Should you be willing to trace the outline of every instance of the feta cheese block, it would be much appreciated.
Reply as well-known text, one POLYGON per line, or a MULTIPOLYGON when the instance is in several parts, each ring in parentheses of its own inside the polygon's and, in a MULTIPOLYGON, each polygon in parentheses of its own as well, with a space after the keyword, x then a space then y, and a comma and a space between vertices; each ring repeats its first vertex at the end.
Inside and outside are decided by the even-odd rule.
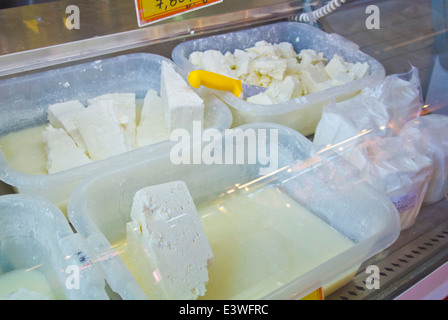
POLYGON ((46 165, 47 171, 49 174, 58 172, 86 164, 90 163, 91 161, 87 155, 80 149, 64 129, 60 128, 55 128, 49 124, 43 132, 42 130, 42 136, 45 146, 45 151, 47 158, 46 165))
POLYGON ((103 99, 85 108, 82 112, 78 113, 75 119, 79 131, 85 142, 90 158, 95 161, 103 159, 123 153, 129 150, 124 137, 120 123, 116 113, 114 100, 110 99, 103 99))
POLYGON ((208 266, 213 262, 213 253, 204 232, 202 224, 192 198, 186 185, 183 181, 176 181, 147 187, 140 190, 135 194, 130 214, 132 221, 127 224, 127 234, 128 246, 132 247, 132 243, 138 243, 142 249, 142 254, 138 254, 135 258, 142 262, 142 256, 147 256, 146 263, 134 264, 138 274, 149 275, 154 278, 155 286, 146 289, 143 283, 143 288, 150 299, 194 299, 205 294, 208 280, 208 266))
POLYGON ((88 104, 91 105, 101 101, 107 100, 111 100, 114 106, 113 108, 120 125, 120 129, 124 137, 126 145, 128 150, 131 150, 135 148, 136 122, 136 97, 135 93, 110 93, 108 94, 101 95, 92 99, 88 100, 88 104))
POLYGON ((136 143, 137 147, 141 147, 167 140, 169 140, 169 133, 164 121, 162 101, 157 92, 151 89, 150 89, 145 96, 142 107, 140 121, 136 130, 136 143))
POLYGON ((85 107, 80 101, 76 100, 72 100, 64 102, 58 103, 53 104, 48 107, 48 120, 51 125, 56 128, 64 128, 67 132, 73 139, 77 145, 83 152, 87 152, 84 142, 75 123, 74 119, 77 113, 85 109, 85 107))
POLYGON ((164 61, 163 60, 161 70, 161 87, 160 96, 161 96, 165 120, 169 133, 178 128, 182 128, 191 133, 193 129, 193 121, 200 121, 203 126, 204 114, 204 102, 193 90, 181 76, 175 70, 171 65, 164 61))

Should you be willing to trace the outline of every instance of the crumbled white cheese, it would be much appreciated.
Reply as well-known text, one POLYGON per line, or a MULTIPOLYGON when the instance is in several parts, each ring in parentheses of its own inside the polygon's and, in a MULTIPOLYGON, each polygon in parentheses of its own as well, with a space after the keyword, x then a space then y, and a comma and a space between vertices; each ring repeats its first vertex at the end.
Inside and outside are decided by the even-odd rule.
POLYGON ((220 51, 214 50, 208 50, 203 53, 202 60, 202 67, 207 70, 224 75, 230 77, 234 77, 235 73, 228 64, 226 58, 220 51))
POLYGON ((223 54, 216 50, 207 50, 203 52, 195 51, 190 54, 189 61, 194 65, 203 69, 239 79, 243 82, 252 85, 267 87, 267 91, 246 99, 250 102, 260 104, 275 104, 290 100, 304 95, 324 90, 328 88, 348 83, 348 82, 365 77, 369 74, 369 64, 360 62, 350 63, 344 60, 342 56, 335 54, 329 62, 322 52, 318 52, 312 49, 304 49, 297 53, 291 43, 287 42, 272 44, 265 41, 258 41, 251 47, 244 49, 236 49, 233 53, 227 52, 223 54), (286 80, 288 76, 293 76, 294 81, 286 80), (293 82, 295 87, 290 87, 293 82))

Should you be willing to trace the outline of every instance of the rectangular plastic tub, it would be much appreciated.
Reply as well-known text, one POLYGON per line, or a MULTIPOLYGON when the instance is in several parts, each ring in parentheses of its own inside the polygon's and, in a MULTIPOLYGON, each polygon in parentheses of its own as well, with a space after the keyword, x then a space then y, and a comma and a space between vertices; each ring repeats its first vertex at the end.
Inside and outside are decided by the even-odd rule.
MULTIPOLYGON (((34 196, 13 194, 0 196, 0 297, 9 298, 4 295, 24 287, 32 292, 26 299, 34 299, 33 296, 39 299, 72 299, 77 300, 108 299, 106 292, 104 275, 99 267, 93 263, 88 247, 82 238, 72 230, 62 212, 52 203, 45 199, 34 196)), ((10 298, 19 299, 18 295, 10 298)))
POLYGON ((376 60, 359 50, 357 45, 337 34, 329 34, 310 25, 296 22, 280 22, 249 29, 206 37, 183 42, 176 46, 171 53, 173 61, 188 72, 198 68, 188 61, 191 53, 196 51, 217 50, 224 54, 228 51, 233 53, 235 49, 246 49, 254 46, 256 42, 264 40, 270 43, 290 42, 297 53, 304 49, 313 49, 318 52, 322 52, 327 59, 331 59, 336 52, 349 62, 367 62, 370 67, 370 74, 366 77, 346 84, 303 96, 283 103, 272 105, 258 105, 238 98, 230 92, 211 90, 217 95, 231 108, 234 120, 233 127, 248 123, 257 122, 270 122, 282 124, 291 127, 306 136, 313 134, 321 116, 323 106, 333 99, 340 101, 353 97, 361 89, 372 85, 385 77, 384 67, 376 60))
MULTIPOLYGON (((131 207, 135 193, 146 186, 181 180, 186 183, 197 208, 208 240, 214 253, 214 261, 210 276, 210 283, 215 282, 214 291, 224 295, 204 298, 237 299, 285 299, 300 298, 321 286, 326 290, 334 290, 350 279, 362 262, 392 244, 399 235, 400 225, 398 215, 392 203, 359 178, 357 171, 336 155, 315 153, 311 142, 299 133, 287 127, 275 124, 260 123, 239 126, 243 133, 255 132, 266 146, 269 164, 260 157, 257 161, 251 162, 246 158, 238 164, 227 162, 210 164, 204 161, 199 164, 174 164, 170 152, 93 177, 77 186, 69 200, 67 213, 71 223, 95 251, 95 259, 101 261, 108 282, 112 289, 124 299, 138 299, 145 296, 136 280, 129 280, 138 276, 127 261, 126 225, 130 220, 131 207), (292 221, 301 215, 298 205, 310 212, 310 219, 342 235, 352 245, 337 252, 325 246, 331 245, 331 239, 318 231, 309 233, 309 224, 292 221), (304 256, 309 253, 317 262, 301 267, 300 273, 281 271, 289 263, 283 253, 293 260, 303 262, 310 260, 304 256), (297 243, 287 239, 279 240, 285 233, 299 235, 304 231, 308 235, 297 243), (244 275, 253 275, 252 282, 244 284, 234 280, 241 276, 244 268, 244 275), (225 286, 243 285, 238 289, 216 285, 216 278, 223 279, 225 286), (217 208, 222 214, 208 211, 217 203, 223 204, 217 208), (237 257, 232 257, 241 250, 248 254, 237 257), (212 276, 221 268, 219 277, 212 276), (234 263, 232 259, 243 259, 234 263)), ((235 158, 240 148, 235 139, 228 149, 235 158)), ((243 149, 248 157, 251 144, 245 143, 243 149)), ((222 137, 222 146, 229 142, 228 133, 222 137)), ((202 143, 202 151, 210 144, 202 143)), ((190 151, 196 150, 197 145, 192 145, 190 151)), ((148 269, 147 274, 157 271, 148 269)))
MULTIPOLYGON (((45 124, 47 120, 47 111, 49 104, 76 99, 87 105, 87 100, 103 94, 118 92, 128 92, 136 94, 136 99, 143 99, 148 89, 160 90, 160 71, 162 61, 166 61, 175 67, 178 72, 183 72, 170 60, 158 55, 142 53, 125 55, 26 75, 0 81, 0 136, 13 132, 45 124)), ((85 178, 102 171, 132 164, 139 154, 144 153, 148 157, 163 147, 164 141, 156 144, 131 151, 123 154, 57 173, 44 175, 30 174, 14 170, 0 149, 0 179, 14 188, 17 192, 38 195, 46 198, 57 204, 65 211, 66 203, 70 193, 77 184, 85 178)), ((197 92, 205 99, 204 127, 211 127, 223 130, 231 126, 232 120, 231 113, 225 104, 213 95, 202 90, 197 92)))

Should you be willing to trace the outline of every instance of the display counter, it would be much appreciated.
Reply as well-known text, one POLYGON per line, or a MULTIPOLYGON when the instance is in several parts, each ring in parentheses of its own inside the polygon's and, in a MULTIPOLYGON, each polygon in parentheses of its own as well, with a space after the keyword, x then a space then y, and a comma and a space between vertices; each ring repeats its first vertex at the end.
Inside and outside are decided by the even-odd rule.
MULTIPOLYGON (((173 49, 182 42, 284 21, 295 21, 300 13, 309 11, 323 5, 322 1, 225 0, 221 3, 187 13, 143 27, 138 27, 134 2, 117 0, 103 1, 76 0, 80 15, 79 29, 68 29, 64 23, 70 14, 65 11, 72 1, 61 0, 51 2, 0 10, 0 79, 8 79, 79 64, 92 62, 131 53, 151 53, 170 58, 173 49)), ((333 12, 311 24, 315 28, 340 35, 357 45, 359 49, 381 63, 387 75, 406 73, 412 65, 418 69, 425 106, 423 113, 448 114, 448 92, 443 86, 448 78, 448 18, 446 11, 448 5, 447 1, 349 1, 333 12), (378 8, 378 29, 372 25, 374 11, 378 8)), ((445 299, 448 295, 448 198, 431 205, 422 206, 415 224, 410 228, 401 232, 397 240, 384 250, 363 262, 351 281, 324 298, 328 300, 344 300, 445 299), (379 268, 380 288, 368 287, 369 269, 372 265, 379 268)), ((7 184, 1 184, 0 194, 9 194, 14 192, 7 184)))

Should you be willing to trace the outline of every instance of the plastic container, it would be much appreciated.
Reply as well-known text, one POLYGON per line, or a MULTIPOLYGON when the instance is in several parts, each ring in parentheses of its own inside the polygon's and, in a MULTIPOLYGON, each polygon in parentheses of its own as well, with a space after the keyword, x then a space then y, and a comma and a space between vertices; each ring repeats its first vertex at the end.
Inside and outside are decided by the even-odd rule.
POLYGON ((408 122, 402 129, 399 135, 407 144, 432 160, 433 164, 433 173, 430 179, 428 187, 423 202, 426 205, 433 204, 443 199, 447 193, 448 189, 448 116, 440 114, 428 114, 408 122))
POLYGON ((176 46, 172 52, 172 60, 188 72, 197 68, 187 60, 192 52, 212 49, 220 51, 224 54, 228 51, 233 53, 235 49, 244 49, 254 46, 257 41, 265 40, 270 43, 288 42, 292 44, 296 52, 305 49, 313 49, 319 52, 323 52, 326 58, 331 58, 336 52, 349 62, 367 62, 370 67, 370 74, 365 78, 351 82, 341 86, 331 88, 294 99, 283 103, 272 105, 258 105, 238 98, 229 92, 213 90, 225 103, 231 107, 234 119, 233 126, 237 126, 248 123, 257 122, 270 122, 282 124, 291 127, 306 136, 313 134, 321 116, 322 107, 328 103, 330 99, 341 101, 354 96, 363 88, 370 86, 385 77, 384 67, 376 60, 359 50, 357 45, 337 34, 328 34, 308 24, 293 22, 280 22, 250 29, 206 37, 183 42, 176 46))
MULTIPOLYGON (((105 288, 105 283, 101 268, 94 264, 87 246, 82 237, 74 233, 63 214, 56 206, 47 200, 39 197, 15 194, 0 196, 0 275, 1 291, 2 295, 8 291, 7 287, 18 289, 19 286, 35 292, 39 292, 39 299, 74 299, 79 300, 108 299, 105 288)), ((16 295, 14 299, 20 299, 16 295)))
MULTIPOLYGON (((136 99, 143 99, 148 89, 153 89, 159 92, 160 86, 160 69, 162 60, 174 65, 172 61, 161 56, 143 53, 118 56, 102 60, 17 77, 0 81, 0 136, 13 132, 47 123, 47 109, 49 104, 76 99, 87 105, 87 100, 102 94, 117 92, 130 92, 136 94, 136 99)), ((17 192, 37 195, 47 198, 58 205, 64 211, 70 193, 76 184, 85 178, 102 171, 131 164, 142 151, 148 157, 159 149, 165 142, 160 143, 128 152, 120 155, 54 174, 44 175, 38 175, 28 174, 14 170, 5 158, 4 154, 0 151, 0 179, 14 188, 17 192)), ((211 127, 223 130, 231 126, 232 116, 226 105, 214 96, 202 91, 197 92, 204 97, 206 107, 205 112, 204 127, 211 127)), ((182 72, 176 65, 177 71, 182 72)))
MULTIPOLYGON (((356 169, 336 155, 315 153, 311 142, 303 136, 290 128, 278 124, 256 123, 239 127, 241 133, 257 132, 259 141, 242 145, 224 135, 220 141, 227 147, 228 141, 233 141, 228 150, 232 150, 233 160, 242 149, 247 157, 239 163, 226 160, 223 164, 203 162, 196 164, 174 164, 171 151, 94 177, 77 186, 69 200, 67 214, 73 226, 95 250, 95 258, 102 262, 110 288, 125 299, 139 299, 145 296, 126 260, 126 225, 129 221, 134 194, 143 187, 178 180, 185 181, 200 215, 203 226, 214 253, 214 268, 232 260, 223 252, 234 253, 245 247, 249 256, 238 267, 245 269, 245 275, 255 274, 268 265, 274 263, 272 274, 261 272, 260 279, 255 279, 255 283, 246 285, 221 299, 284 299, 299 298, 320 287, 336 289, 351 279, 348 275, 353 275, 362 262, 392 244, 399 235, 400 223, 396 209, 390 201, 358 177, 356 169), (296 244, 286 239, 283 243, 288 249, 291 258, 306 261, 300 248, 308 252, 314 252, 319 261, 316 265, 305 267, 304 273, 291 275, 280 271, 288 262, 277 256, 280 248, 274 245, 277 236, 285 233, 283 227, 296 235, 309 228, 305 223, 297 230, 282 217, 286 208, 292 208, 297 204, 309 211, 312 218, 349 240, 352 246, 328 256, 321 256, 317 246, 320 242, 331 241, 319 232, 311 232, 310 238, 296 244), (229 226, 226 213, 221 216, 221 222, 212 222, 206 208, 221 201, 232 201, 232 195, 238 196, 243 211, 229 219, 233 225, 229 226), (268 163, 261 156, 254 162, 249 162, 250 148, 260 142, 265 143, 268 163), (248 202, 256 206, 251 216, 246 215, 248 202), (252 269, 247 266, 255 263, 252 269), (265 261, 258 264, 258 259, 265 261)), ((220 274, 227 286, 238 283, 225 277, 226 273, 233 268, 232 262, 226 271, 220 274)), ((193 154, 199 144, 204 151, 210 142, 192 145, 190 150, 193 154)), ((229 202, 218 211, 240 207, 229 202)), ((287 219, 294 219, 297 211, 290 211, 287 219)), ((235 271, 230 278, 241 276, 240 271, 235 271)), ((219 285, 216 291, 221 292, 219 285)))

